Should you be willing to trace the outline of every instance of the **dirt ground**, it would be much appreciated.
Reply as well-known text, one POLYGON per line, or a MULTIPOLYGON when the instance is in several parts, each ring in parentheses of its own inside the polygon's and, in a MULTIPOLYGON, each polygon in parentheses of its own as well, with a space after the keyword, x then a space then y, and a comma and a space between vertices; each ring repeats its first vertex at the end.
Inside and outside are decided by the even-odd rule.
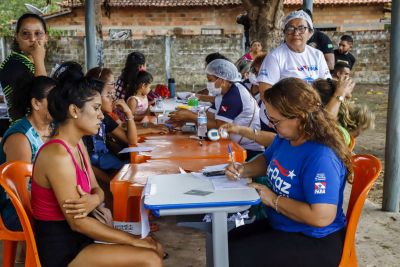
MULTIPOLYGON (((375 129, 366 131, 359 136, 356 140, 356 145, 354 151, 357 154, 368 153, 377 156, 381 161, 384 167, 385 148, 387 113, 389 85, 373 85, 367 84, 365 85, 357 85, 353 92, 353 97, 356 103, 365 104, 374 112, 376 117, 375 122, 375 129)), ((384 169, 379 178, 369 194, 368 198, 373 202, 379 205, 382 205, 383 187, 383 179, 384 169)))

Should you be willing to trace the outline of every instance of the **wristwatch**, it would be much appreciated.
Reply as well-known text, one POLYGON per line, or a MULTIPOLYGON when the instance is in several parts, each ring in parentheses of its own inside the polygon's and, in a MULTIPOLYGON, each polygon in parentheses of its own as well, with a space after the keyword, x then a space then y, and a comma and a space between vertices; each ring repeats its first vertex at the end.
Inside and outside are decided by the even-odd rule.
POLYGON ((338 95, 334 97, 338 100, 336 101, 343 102, 345 99, 345 97, 341 95, 338 95))

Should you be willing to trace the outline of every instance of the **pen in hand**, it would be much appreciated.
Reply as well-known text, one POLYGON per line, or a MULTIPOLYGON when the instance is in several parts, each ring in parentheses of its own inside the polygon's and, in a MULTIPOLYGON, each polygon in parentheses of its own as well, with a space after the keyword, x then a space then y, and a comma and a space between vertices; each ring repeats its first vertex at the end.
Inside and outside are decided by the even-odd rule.
POLYGON ((239 177, 240 175, 236 170, 236 162, 234 160, 232 151, 230 146, 228 143, 228 150, 231 162, 232 162, 232 165, 235 170, 234 174, 231 170, 228 170, 228 171, 233 173, 235 178, 238 180, 241 178, 239 177))

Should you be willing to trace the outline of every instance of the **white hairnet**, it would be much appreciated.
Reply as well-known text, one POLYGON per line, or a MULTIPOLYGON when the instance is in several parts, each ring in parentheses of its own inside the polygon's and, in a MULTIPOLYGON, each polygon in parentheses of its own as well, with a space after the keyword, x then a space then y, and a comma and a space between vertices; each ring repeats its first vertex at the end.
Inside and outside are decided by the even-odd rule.
POLYGON ((299 11, 294 11, 292 12, 285 18, 284 23, 284 27, 286 27, 289 22, 294 19, 304 19, 308 24, 312 31, 313 27, 313 23, 311 18, 306 12, 302 10, 297 10, 299 11))
POLYGON ((206 68, 206 72, 208 75, 212 75, 222 79, 225 80, 232 82, 240 82, 241 80, 241 75, 238 71, 236 67, 232 62, 222 59, 215 59, 208 64, 206 68))

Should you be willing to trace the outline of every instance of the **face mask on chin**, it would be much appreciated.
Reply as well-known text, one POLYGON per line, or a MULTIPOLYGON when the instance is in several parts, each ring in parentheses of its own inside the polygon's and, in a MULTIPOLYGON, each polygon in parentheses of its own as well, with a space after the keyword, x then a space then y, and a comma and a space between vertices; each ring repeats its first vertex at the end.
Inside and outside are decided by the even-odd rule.
POLYGON ((252 85, 258 85, 258 83, 256 75, 254 73, 250 73, 249 76, 249 80, 252 85))

